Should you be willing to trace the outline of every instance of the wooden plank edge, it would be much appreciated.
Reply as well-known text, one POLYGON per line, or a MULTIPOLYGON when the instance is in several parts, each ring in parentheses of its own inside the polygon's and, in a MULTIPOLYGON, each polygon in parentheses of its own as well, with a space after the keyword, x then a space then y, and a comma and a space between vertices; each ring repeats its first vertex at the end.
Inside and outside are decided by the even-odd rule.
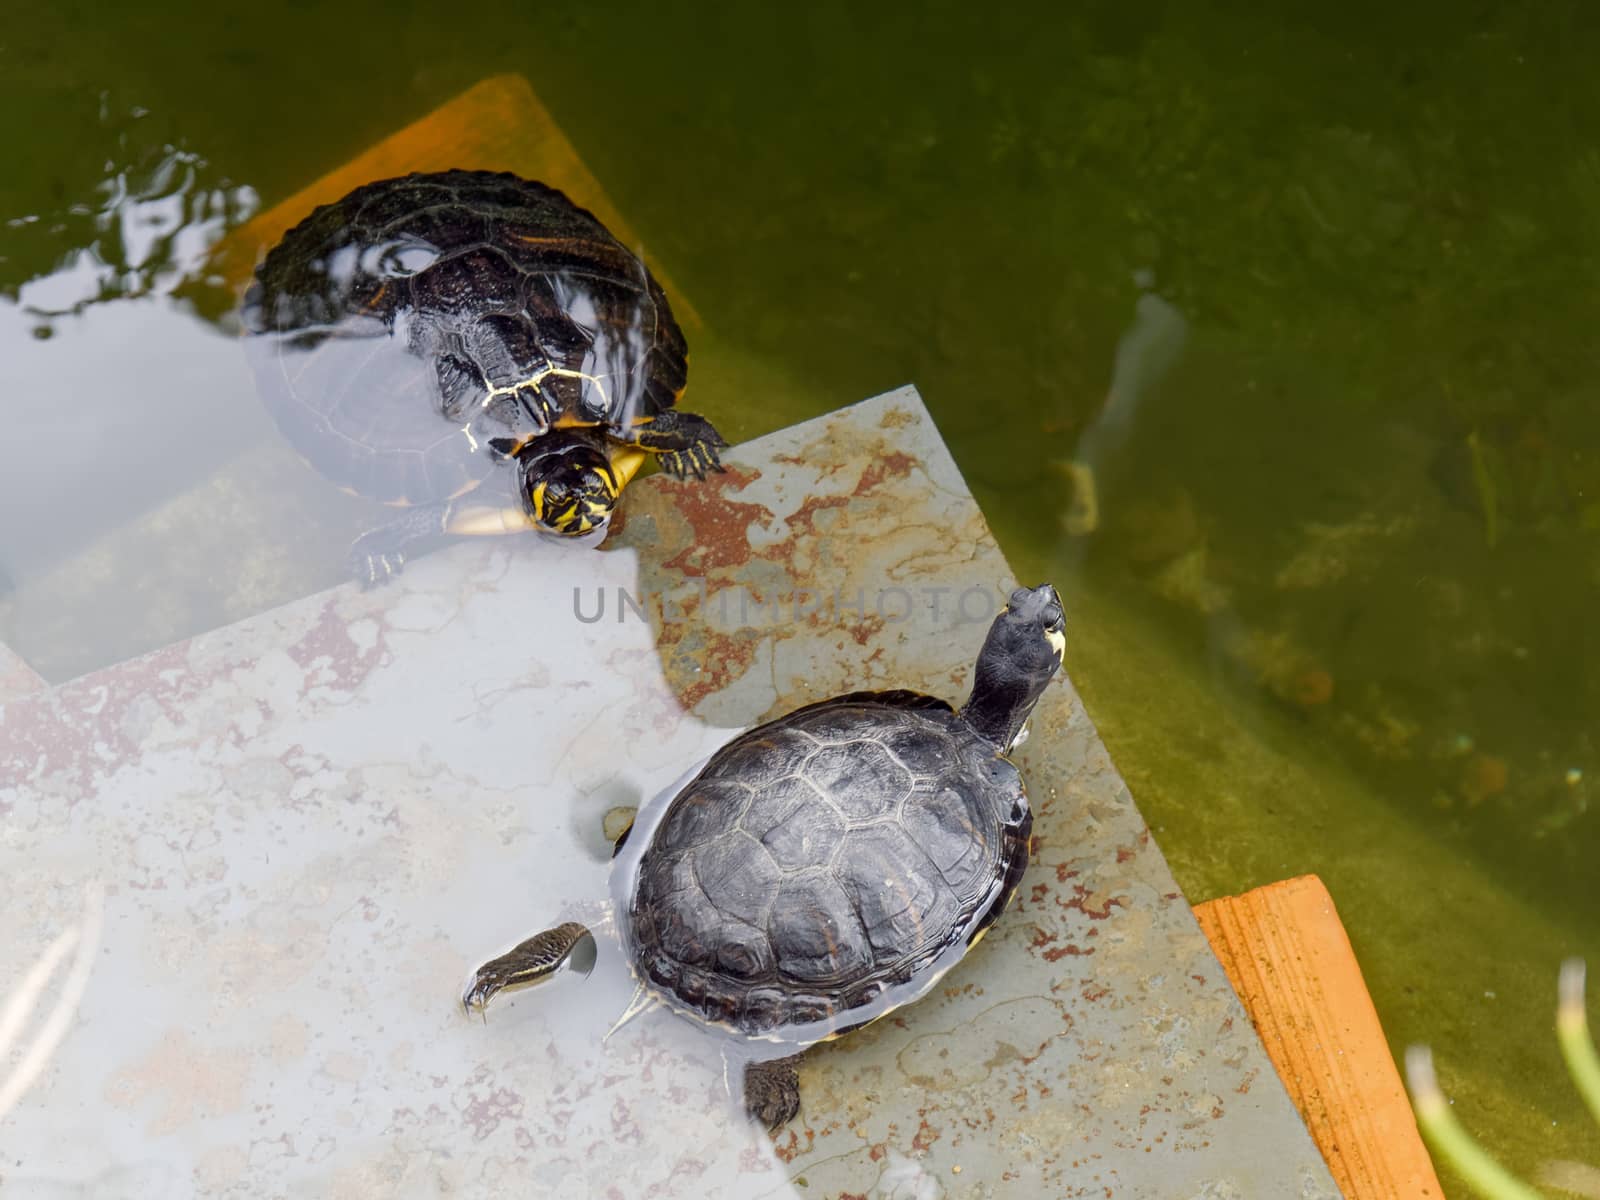
POLYGON ((1330 895, 1318 876, 1305 875, 1199 905, 1193 910, 1217 957, 1249 1015, 1279 1075, 1347 1200, 1405 1197, 1439 1198, 1444 1195, 1415 1123, 1413 1112, 1353 951, 1330 895))

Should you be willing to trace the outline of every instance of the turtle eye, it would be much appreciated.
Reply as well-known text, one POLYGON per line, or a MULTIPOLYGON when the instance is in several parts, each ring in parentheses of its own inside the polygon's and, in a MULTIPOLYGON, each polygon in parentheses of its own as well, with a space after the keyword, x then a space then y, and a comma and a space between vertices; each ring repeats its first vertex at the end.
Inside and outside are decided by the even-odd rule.
POLYGON ((537 483, 531 491, 530 497, 535 517, 540 523, 549 526, 558 526, 573 502, 568 486, 560 480, 547 480, 537 483))

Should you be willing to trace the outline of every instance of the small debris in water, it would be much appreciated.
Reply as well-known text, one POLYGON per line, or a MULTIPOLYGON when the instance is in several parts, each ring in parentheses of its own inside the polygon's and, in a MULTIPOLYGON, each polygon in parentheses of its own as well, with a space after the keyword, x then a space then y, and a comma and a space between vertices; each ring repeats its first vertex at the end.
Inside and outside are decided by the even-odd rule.
POLYGON ((1302 709, 1311 709, 1330 703, 1335 691, 1334 679, 1328 671, 1319 667, 1310 667, 1299 672, 1292 681, 1290 691, 1293 702, 1302 709))
POLYGON ((1462 773, 1460 789, 1467 802, 1473 806, 1505 792, 1509 782, 1509 765, 1504 759, 1494 755, 1476 753, 1468 760, 1462 773))
POLYGON ((630 806, 614 806, 606 811, 602 820, 603 833, 607 842, 613 844, 627 832, 632 825, 637 815, 637 808, 630 806))

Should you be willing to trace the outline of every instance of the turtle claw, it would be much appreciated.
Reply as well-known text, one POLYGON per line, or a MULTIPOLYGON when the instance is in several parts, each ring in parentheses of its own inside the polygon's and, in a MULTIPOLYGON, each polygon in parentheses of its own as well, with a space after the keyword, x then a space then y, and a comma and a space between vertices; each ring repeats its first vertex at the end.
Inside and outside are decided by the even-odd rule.
POLYGON ((659 460, 664 471, 673 478, 682 479, 686 477, 688 470, 682 454, 676 451, 671 451, 660 455, 659 460))
POLYGON ((717 451, 719 445, 727 445, 718 437, 716 441, 700 440, 693 442, 686 449, 667 451, 659 456, 664 471, 675 478, 682 479, 691 475, 698 481, 704 481, 708 473, 725 471, 717 451))
MULTIPOLYGON (((717 443, 703 441, 697 443, 690 449, 690 453, 699 459, 704 471, 725 472, 726 468, 721 464, 717 443)), ((718 442, 722 445, 726 445, 719 437, 718 442)))
POLYGON ((406 508, 400 516, 388 523, 363 534, 352 543, 346 561, 348 575, 365 591, 391 582, 402 573, 413 551, 422 551, 445 536, 445 525, 449 512, 447 503, 406 508))
POLYGON ((404 552, 393 549, 384 551, 362 548, 363 537, 351 549, 348 565, 351 574, 363 591, 371 590, 391 581, 402 573, 406 560, 404 552))
POLYGON ((801 1100, 798 1075, 795 1068, 800 1056, 796 1056, 764 1062, 752 1062, 746 1066, 744 1078, 744 1107, 749 1116, 760 1123, 770 1134, 776 1134, 800 1112, 801 1100))
POLYGON ((495 461, 500 462, 514 458, 521 444, 517 439, 506 437, 496 437, 489 439, 486 443, 490 456, 495 461))
POLYGON ((674 409, 641 421, 627 436, 627 440, 648 452, 657 455, 663 470, 673 478, 682 479, 692 476, 702 482, 708 473, 724 471, 718 451, 730 443, 703 417, 674 409))
POLYGON ((462 1011, 469 1016, 475 1013, 481 1016, 486 1025, 488 1005, 493 996, 504 985, 485 966, 474 973, 471 981, 460 997, 462 1011))

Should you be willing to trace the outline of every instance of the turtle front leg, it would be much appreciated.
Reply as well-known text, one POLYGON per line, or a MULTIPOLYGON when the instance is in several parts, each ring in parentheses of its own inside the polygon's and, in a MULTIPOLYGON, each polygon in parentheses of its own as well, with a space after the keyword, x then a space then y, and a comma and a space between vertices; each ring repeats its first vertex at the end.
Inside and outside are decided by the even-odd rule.
POLYGON ((691 475, 702 481, 709 471, 723 471, 718 451, 729 444, 704 417, 670 408, 652 417, 640 418, 635 424, 617 434, 620 439, 657 456, 664 470, 676 479, 691 475))
POLYGON ((749 1062, 744 1068, 744 1102, 746 1111, 751 1118, 760 1122, 769 1133, 775 1134, 798 1114, 801 1100, 797 1067, 802 1055, 798 1054, 783 1058, 749 1062))
POLYGON ((350 574, 365 590, 390 581, 401 573, 408 558, 421 544, 446 537, 451 505, 435 504, 405 509, 398 518, 364 533, 353 542, 347 557, 347 566, 350 574))
POLYGON ((507 953, 485 963, 476 970, 461 997, 462 1008, 468 1012, 484 1012, 493 996, 507 988, 532 985, 546 980, 560 969, 584 940, 591 936, 588 928, 579 922, 566 922, 524 941, 507 953))

